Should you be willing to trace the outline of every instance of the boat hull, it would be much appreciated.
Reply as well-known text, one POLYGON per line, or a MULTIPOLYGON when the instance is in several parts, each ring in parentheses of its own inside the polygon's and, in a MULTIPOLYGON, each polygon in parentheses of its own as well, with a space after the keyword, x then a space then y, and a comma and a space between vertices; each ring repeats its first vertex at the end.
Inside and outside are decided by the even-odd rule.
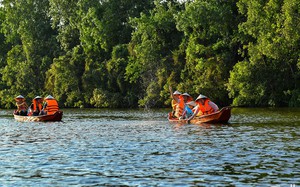
POLYGON ((62 111, 58 111, 53 114, 49 115, 30 116, 22 116, 14 114, 14 117, 16 121, 25 122, 39 122, 56 121, 61 121, 62 119, 63 112, 62 111))
MULTIPOLYGON (((199 116, 201 117, 196 117, 190 121, 189 123, 193 124, 208 123, 214 124, 215 123, 228 123, 229 120, 231 116, 231 107, 225 107, 223 108, 217 112, 211 114, 205 115, 199 116)), ((180 120, 177 118, 173 118, 170 112, 168 118, 168 119, 170 122, 183 123, 187 123, 189 122, 187 120, 180 120)))

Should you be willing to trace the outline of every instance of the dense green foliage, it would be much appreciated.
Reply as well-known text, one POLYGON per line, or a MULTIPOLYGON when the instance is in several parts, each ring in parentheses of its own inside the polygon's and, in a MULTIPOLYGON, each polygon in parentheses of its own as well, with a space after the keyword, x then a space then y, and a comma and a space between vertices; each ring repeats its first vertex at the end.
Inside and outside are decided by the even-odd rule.
POLYGON ((300 40, 300 2, 297 0, 283 0, 285 1, 271 0, 267 1, 255 0, 250 1, 244 0, 240 0, 237 5, 241 14, 246 17, 245 21, 239 24, 239 30, 243 35, 241 39, 244 51, 246 53, 245 58, 237 63, 231 73, 228 85, 228 89, 232 98, 234 98, 233 103, 237 105, 270 106, 300 106, 300 77, 299 64, 300 58, 299 54, 300 40))
POLYGON ((134 0, 104 0, 98 1, 80 0, 2 0, 0 8, 0 107, 11 108, 14 104, 14 97, 21 94, 29 100, 37 95, 45 96, 49 94, 53 95, 63 107, 158 107, 169 106, 170 98, 168 89, 169 85, 183 92, 189 92, 194 98, 200 93, 208 96, 220 106, 230 105, 245 106, 300 106, 300 2, 296 0, 203 0, 183 1, 169 0, 165 1, 155 0, 138 1, 134 0))

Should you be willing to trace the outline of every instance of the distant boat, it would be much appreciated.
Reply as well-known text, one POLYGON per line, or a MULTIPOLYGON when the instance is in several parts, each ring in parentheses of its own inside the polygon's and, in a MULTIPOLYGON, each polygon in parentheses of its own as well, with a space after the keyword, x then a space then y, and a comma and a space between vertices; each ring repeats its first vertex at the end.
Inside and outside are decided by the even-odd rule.
POLYGON ((58 111, 53 114, 49 115, 30 116, 23 116, 14 114, 14 117, 16 121, 25 122, 38 122, 55 121, 61 121, 62 119, 63 111, 58 111))
MULTIPOLYGON (((189 123, 193 124, 208 123, 228 123, 229 120, 231 116, 231 107, 225 107, 220 110, 214 113, 193 118, 189 123)), ((177 118, 172 117, 172 113, 170 112, 168 116, 168 120, 171 122, 182 123, 188 123, 188 121, 186 120, 180 120, 177 118)))

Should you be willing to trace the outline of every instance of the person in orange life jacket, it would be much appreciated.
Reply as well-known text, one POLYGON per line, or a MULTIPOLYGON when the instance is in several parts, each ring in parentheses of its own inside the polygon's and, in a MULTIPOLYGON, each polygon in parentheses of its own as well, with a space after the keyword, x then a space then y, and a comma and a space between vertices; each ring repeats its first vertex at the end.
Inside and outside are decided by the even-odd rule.
POLYGON ((57 111, 59 110, 58 102, 50 95, 49 95, 45 98, 44 102, 45 101, 43 108, 43 110, 41 111, 45 112, 43 113, 49 115, 53 114, 57 111))
POLYGON ((194 110, 193 110, 196 105, 195 101, 190 101, 186 103, 185 112, 186 110, 186 116, 184 117, 188 118, 192 116, 194 112, 194 110))
POLYGON ((40 113, 42 110, 42 104, 43 98, 39 96, 36 96, 32 101, 31 107, 30 107, 33 112, 32 113, 33 117, 34 116, 40 115, 40 113))
POLYGON ((190 120, 194 118, 196 116, 198 116, 210 114, 218 111, 219 109, 219 107, 217 105, 204 95, 200 94, 195 101, 197 105, 194 109, 194 114, 187 120, 190 120))
POLYGON ((193 114, 192 110, 190 106, 192 104, 193 98, 187 93, 183 93, 180 97, 183 99, 184 103, 184 109, 182 115, 178 118, 181 119, 187 118, 189 117, 193 114))
POLYGON ((173 111, 173 116, 177 118, 183 118, 185 114, 185 109, 186 103, 193 100, 193 99, 188 93, 180 94, 180 92, 176 91, 173 93, 171 86, 169 86, 170 93, 172 98, 173 98, 172 105, 173 103, 175 104, 171 106, 174 108, 172 109, 176 111, 174 113, 173 111))
POLYGON ((15 98, 16 102, 17 110, 15 112, 16 115, 20 115, 25 116, 27 115, 27 110, 28 106, 26 102, 25 103, 25 98, 21 95, 20 95, 15 98))

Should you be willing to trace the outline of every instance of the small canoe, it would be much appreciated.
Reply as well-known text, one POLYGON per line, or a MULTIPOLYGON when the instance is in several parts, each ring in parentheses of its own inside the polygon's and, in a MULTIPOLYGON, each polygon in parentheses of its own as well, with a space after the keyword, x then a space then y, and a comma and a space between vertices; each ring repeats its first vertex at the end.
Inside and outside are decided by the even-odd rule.
POLYGON ((63 113, 62 111, 58 111, 53 114, 49 115, 30 116, 23 116, 14 114, 14 117, 16 121, 25 122, 38 122, 55 121, 61 121, 63 113))
MULTIPOLYGON (((214 113, 206 115, 201 115, 203 116, 193 118, 189 123, 193 124, 208 123, 227 123, 229 120, 231 116, 231 107, 225 107, 220 110, 214 113)), ((188 123, 187 120, 180 120, 177 118, 172 117, 172 114, 170 113, 169 112, 168 119, 170 122, 183 123, 188 123)))

